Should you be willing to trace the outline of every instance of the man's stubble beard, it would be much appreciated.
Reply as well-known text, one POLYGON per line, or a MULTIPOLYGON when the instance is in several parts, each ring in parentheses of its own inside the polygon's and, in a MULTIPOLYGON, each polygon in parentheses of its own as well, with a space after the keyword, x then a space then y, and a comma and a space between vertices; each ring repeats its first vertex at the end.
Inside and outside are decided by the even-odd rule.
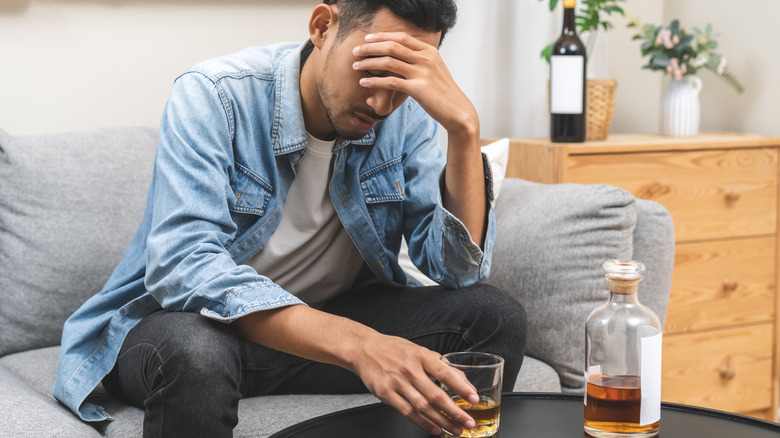
MULTIPOLYGON (((325 84, 325 78, 328 74, 330 65, 330 55, 337 46, 332 46, 326 58, 322 72, 315 83, 320 99, 322 105, 330 124, 336 133, 338 137, 349 140, 358 140, 364 138, 366 133, 350 131, 339 126, 337 119, 338 114, 335 114, 330 102, 338 101, 339 93, 337 89, 328 89, 325 84)), ((350 108, 350 120, 352 111, 358 110, 358 112, 366 112, 357 107, 350 108)))

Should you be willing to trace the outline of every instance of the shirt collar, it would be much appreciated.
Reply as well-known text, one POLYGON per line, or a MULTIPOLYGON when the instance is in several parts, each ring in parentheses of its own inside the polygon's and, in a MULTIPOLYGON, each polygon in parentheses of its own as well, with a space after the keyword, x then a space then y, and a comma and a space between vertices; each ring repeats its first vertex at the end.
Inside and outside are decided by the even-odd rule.
MULTIPOLYGON (((298 49, 290 51, 282 61, 277 69, 275 81, 274 120, 271 132, 271 137, 275 155, 287 154, 306 148, 308 144, 302 110, 300 86, 300 72, 303 60, 310 54, 313 47, 312 42, 308 40, 300 45, 298 49)), ((351 141, 342 139, 338 141, 335 149, 339 149, 349 144, 360 145, 374 145, 376 137, 373 127, 363 138, 351 141)))

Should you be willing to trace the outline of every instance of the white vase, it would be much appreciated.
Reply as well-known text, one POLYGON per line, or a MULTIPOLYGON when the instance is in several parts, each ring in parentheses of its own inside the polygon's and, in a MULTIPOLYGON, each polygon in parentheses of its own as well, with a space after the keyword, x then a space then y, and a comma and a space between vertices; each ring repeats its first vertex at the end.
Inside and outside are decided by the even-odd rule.
POLYGON ((697 76, 685 76, 680 80, 671 80, 663 102, 663 131, 664 135, 676 137, 688 137, 698 135, 700 120, 700 111, 699 94, 702 87, 702 82, 697 76))

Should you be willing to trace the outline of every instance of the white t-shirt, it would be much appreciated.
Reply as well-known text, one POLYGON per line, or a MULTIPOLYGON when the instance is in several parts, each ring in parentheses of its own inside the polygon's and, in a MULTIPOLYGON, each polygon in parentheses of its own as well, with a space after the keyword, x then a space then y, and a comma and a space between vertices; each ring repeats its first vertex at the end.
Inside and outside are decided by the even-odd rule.
POLYGON ((289 190, 280 225, 260 252, 248 260, 245 264, 253 267, 258 273, 267 277, 311 306, 315 306, 347 290, 353 283, 362 265, 362 257, 341 222, 334 207, 328 188, 333 171, 335 141, 322 141, 307 134, 309 144, 305 155, 295 166, 296 176, 289 190))

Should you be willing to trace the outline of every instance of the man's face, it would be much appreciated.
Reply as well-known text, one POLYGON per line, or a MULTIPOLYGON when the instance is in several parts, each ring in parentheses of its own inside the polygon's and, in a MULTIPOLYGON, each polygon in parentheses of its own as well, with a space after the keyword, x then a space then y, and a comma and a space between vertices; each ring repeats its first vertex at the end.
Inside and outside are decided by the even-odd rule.
POLYGON ((342 40, 333 42, 325 51, 326 55, 323 69, 317 78, 316 83, 320 98, 328 118, 337 135, 343 138, 353 140, 362 138, 378 123, 400 106, 408 96, 401 92, 390 90, 365 88, 358 83, 361 78, 373 75, 383 76, 393 74, 386 71, 355 71, 352 66, 354 62, 363 59, 353 54, 353 48, 366 43, 364 38, 367 34, 383 32, 405 32, 420 40, 437 47, 440 40, 440 33, 425 32, 412 24, 394 15, 386 9, 380 9, 369 28, 356 29, 342 40))

